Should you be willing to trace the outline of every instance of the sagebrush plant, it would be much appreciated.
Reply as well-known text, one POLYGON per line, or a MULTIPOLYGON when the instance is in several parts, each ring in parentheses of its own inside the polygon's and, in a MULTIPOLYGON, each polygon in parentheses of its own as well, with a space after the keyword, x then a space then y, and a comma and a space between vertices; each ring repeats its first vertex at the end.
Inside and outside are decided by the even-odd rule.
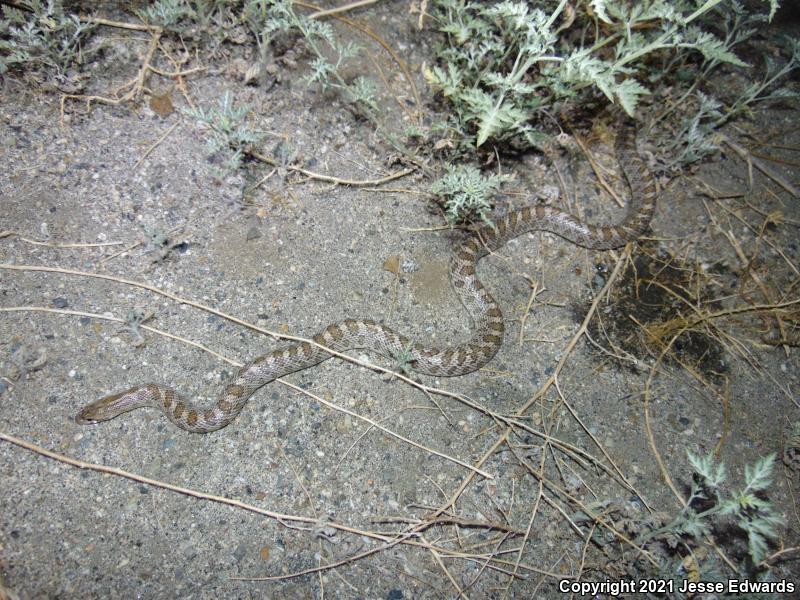
POLYGON ((242 156, 248 151, 252 149, 264 139, 264 133, 249 126, 246 121, 248 115, 251 109, 247 106, 235 106, 233 97, 229 92, 225 92, 219 102, 219 107, 207 109, 200 108, 183 110, 184 114, 208 125, 209 133, 206 144, 209 155, 218 156, 221 160, 223 167, 219 174, 225 174, 237 170, 241 165, 242 156))
POLYGON ((642 544, 652 540, 664 541, 671 547, 683 546, 689 550, 724 527, 732 526, 746 536, 746 550, 748 561, 740 570, 744 573, 755 574, 762 570, 761 563, 767 557, 768 541, 777 539, 779 535, 778 528, 785 522, 775 511, 771 503, 762 497, 771 485, 775 454, 758 459, 753 465, 745 465, 744 488, 727 491, 722 488, 726 478, 725 465, 714 461, 712 456, 699 456, 687 451, 688 459, 694 471, 690 494, 684 509, 666 525, 642 536, 636 542, 642 544))
MULTIPOLYGON (((682 74, 702 72, 705 77, 719 65, 748 66, 733 52, 754 20, 746 18, 749 14, 738 2, 718 0, 644 0, 636 3, 623 0, 543 1, 531 8, 528 3, 508 0, 497 3, 481 3, 462 0, 433 0, 431 9, 439 30, 447 36, 437 53, 438 64, 425 70, 426 79, 449 103, 452 111, 448 121, 457 139, 465 138, 472 146, 513 141, 531 146, 539 145, 542 135, 536 126, 548 115, 591 103, 599 96, 633 116, 642 98, 653 93, 666 78, 674 86, 682 74), (740 16, 719 27, 720 17, 732 12, 740 16)), ((771 19, 778 7, 778 0, 765 0, 766 19, 771 19)), ((691 88, 689 76, 683 84, 691 88)))
POLYGON ((40 78, 51 78, 57 83, 62 84, 75 77, 69 77, 69 70, 81 61, 82 47, 94 25, 82 22, 76 15, 66 13, 61 0, 22 0, 16 4, 21 8, 3 5, 0 23, 0 75, 12 70, 18 70, 29 76, 40 78))
POLYGON ((456 166, 446 165, 445 174, 433 182, 430 188, 432 193, 437 195, 444 209, 447 222, 452 226, 458 223, 463 223, 477 219, 485 223, 491 223, 491 199, 502 183, 512 180, 510 175, 493 174, 488 176, 484 175, 475 167, 468 165, 462 165, 456 166))

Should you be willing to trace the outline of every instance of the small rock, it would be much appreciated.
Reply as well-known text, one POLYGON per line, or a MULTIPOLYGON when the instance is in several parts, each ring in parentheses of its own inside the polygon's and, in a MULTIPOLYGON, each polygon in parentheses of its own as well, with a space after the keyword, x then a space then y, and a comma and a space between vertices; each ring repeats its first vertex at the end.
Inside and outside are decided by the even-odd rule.
POLYGON ((238 563, 245 557, 246 553, 246 548, 245 544, 241 543, 236 548, 232 554, 238 563))

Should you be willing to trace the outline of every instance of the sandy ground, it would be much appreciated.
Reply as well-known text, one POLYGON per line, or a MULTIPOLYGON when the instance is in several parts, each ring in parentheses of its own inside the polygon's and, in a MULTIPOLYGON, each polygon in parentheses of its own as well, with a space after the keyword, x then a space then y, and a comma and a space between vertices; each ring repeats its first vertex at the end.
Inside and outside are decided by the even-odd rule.
MULTIPOLYGON (((534 401, 521 421, 556 440, 543 451, 543 437, 519 429, 502 445, 503 425, 489 414, 510 415, 531 400, 553 371, 621 253, 585 251, 547 234, 524 235, 481 263, 478 274, 503 305, 507 339, 497 357, 483 370, 455 379, 420 379, 452 395, 427 394, 408 383, 338 359, 287 377, 258 391, 235 423, 211 435, 192 435, 176 429, 156 410, 137 411, 97 426, 80 426, 72 420, 83 404, 147 380, 166 383, 209 404, 236 368, 184 342, 142 329, 143 344, 117 321, 136 308, 153 314, 146 324, 244 363, 281 343, 207 311, 123 282, 141 282, 277 333, 309 337, 332 321, 354 316, 383 320, 410 336, 444 346, 468 334, 470 326, 447 281, 447 258, 459 232, 447 231, 422 194, 428 183, 416 174, 388 184, 380 191, 311 180, 281 171, 252 187, 273 168, 251 162, 238 174, 220 177, 204 150, 205 129, 177 113, 159 117, 144 103, 115 106, 68 104, 69 120, 61 127, 57 98, 7 84, 1 106, 0 230, 17 232, 0 240, 0 271, 0 308, 29 308, 0 314, 0 431, 65 456, 248 505, 236 506, 54 460, 0 440, 0 575, 23 598, 455 598, 457 585, 471 598, 514 597, 559 597, 558 580, 582 571, 585 581, 625 575, 624 562, 611 563, 603 545, 584 547, 589 528, 579 523, 578 504, 612 500, 643 520, 649 507, 675 515, 679 504, 664 481, 648 438, 642 396, 654 357, 642 356, 639 370, 620 365, 581 339, 559 377, 559 388, 534 401), (387 549, 381 544, 428 517, 458 492, 464 488, 443 520, 387 549), (170 232, 182 243, 159 261, 139 243, 149 231, 170 232), (45 362, 22 375, 13 363, 23 350, 45 362), (239 580, 293 574, 343 561, 336 569, 270 581, 239 580), (415 269, 395 275, 383 266, 394 255, 415 269), (543 290, 529 308, 531 279, 543 290), (545 485, 531 475, 544 463, 545 485), (363 417, 416 444, 377 429, 363 417), (476 465, 492 479, 454 461, 476 465), (142 155, 175 125, 143 161, 142 155), (492 552, 507 563, 485 561, 492 552)), ((797 418, 797 352, 748 344, 753 364, 724 349, 725 376, 708 389, 676 365, 663 364, 651 385, 649 409, 655 443, 678 490, 685 494, 691 475, 684 450, 707 453, 720 441, 732 485, 741 486, 744 465, 772 452, 783 455, 786 426, 797 418)), ((280 138, 288 139, 303 166, 313 171, 356 180, 376 179, 401 169, 385 160, 392 151, 334 98, 283 83, 267 93, 219 70, 188 80, 190 94, 209 107, 227 90, 253 109, 254 125, 271 133, 263 152, 270 155, 280 138)), ((742 273, 741 265, 715 218, 728 213, 708 209, 700 180, 729 195, 748 191, 746 166, 734 154, 670 184, 660 202, 649 247, 742 273)), ((566 177, 574 208, 594 222, 614 220, 620 213, 581 157, 561 157, 559 168, 566 177)), ((780 534, 787 547, 798 543, 797 475, 779 462, 769 497, 787 521, 780 534)), ((534 154, 506 167, 520 175, 510 191, 537 190, 537 197, 552 200, 559 188, 553 166, 534 154)), ((797 201, 757 172, 751 202, 796 222, 800 217, 797 201)), ((797 145, 796 112, 778 110, 758 118, 766 139, 797 145)), ((796 225, 784 224, 768 233, 789 262, 797 264, 796 225)), ((786 262, 772 249, 759 259, 761 278, 779 285, 786 262)), ((598 141, 590 148, 609 169, 617 169, 607 144, 598 141)), ((753 232, 731 219, 746 251, 752 251, 753 232)), ((392 368, 391 362, 355 350, 352 356, 392 368)), ((791 561, 776 568, 776 577, 793 576, 791 561)), ((797 181, 797 171, 773 164, 787 179, 797 181)), ((614 319, 613 307, 600 303, 599 314, 614 319)))

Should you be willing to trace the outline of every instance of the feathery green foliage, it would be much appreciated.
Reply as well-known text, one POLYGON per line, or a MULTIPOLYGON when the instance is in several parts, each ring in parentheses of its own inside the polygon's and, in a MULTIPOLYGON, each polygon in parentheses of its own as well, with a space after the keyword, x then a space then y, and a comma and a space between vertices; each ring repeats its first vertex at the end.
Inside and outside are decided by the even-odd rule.
POLYGON ((207 140, 207 150, 210 155, 218 155, 222 157, 223 167, 222 173, 232 172, 239 168, 243 154, 263 140, 264 136, 262 132, 250 128, 246 123, 247 116, 250 111, 250 107, 236 107, 231 94, 227 91, 221 98, 219 108, 212 108, 205 110, 201 108, 184 110, 185 114, 208 125, 210 134, 207 140))
POLYGON ((491 204, 490 200, 501 184, 512 179, 510 175, 495 175, 485 176, 475 167, 468 165, 461 165, 457 166, 447 165, 445 174, 431 185, 431 192, 438 195, 444 208, 447 221, 451 226, 457 223, 464 223, 477 218, 486 223, 490 223, 491 204))
MULTIPOLYGON (((660 84, 668 79, 673 86, 681 74, 691 80, 693 73, 702 72, 705 77, 720 64, 747 67, 733 49, 753 32, 752 23, 772 17, 779 6, 777 0, 767 1, 768 17, 750 14, 736 1, 652 0, 631 3, 624 0, 593 0, 575 3, 553 0, 532 4, 510 0, 495 3, 481 3, 464 0, 435 0, 431 10, 447 40, 438 51, 438 64, 424 72, 431 86, 445 97, 451 108, 449 123, 457 138, 466 137, 470 144, 513 142, 536 146, 542 139, 535 126, 547 115, 603 98, 633 116, 643 98, 656 92, 660 84), (716 26, 724 16, 724 30, 716 26)), ((774 83, 773 77, 759 93, 774 83)))
POLYGON ((659 529, 648 533, 641 541, 666 535, 673 535, 688 541, 686 538, 698 541, 713 534, 713 529, 722 523, 723 517, 727 517, 747 537, 747 553, 751 563, 749 569, 754 571, 767 555, 767 541, 778 538, 778 528, 785 522, 774 511, 773 505, 762 497, 771 484, 775 455, 761 458, 752 465, 745 465, 744 487, 728 494, 722 489, 726 479, 725 467, 723 463, 716 464, 711 456, 699 456, 687 451, 689 461, 695 472, 686 506, 671 522, 659 529))
POLYGON ((335 34, 331 25, 327 22, 308 18, 299 14, 295 11, 291 0, 249 0, 244 3, 243 19, 256 38, 262 62, 266 62, 267 50, 270 42, 276 34, 294 32, 300 35, 307 49, 312 53, 311 72, 307 79, 308 84, 317 83, 323 90, 332 89, 339 91, 356 109, 362 115, 374 121, 377 109, 374 86, 366 79, 359 77, 352 81, 345 80, 342 74, 342 69, 347 62, 359 55, 360 49, 353 42, 342 43, 335 34))
POLYGON ((236 20, 234 16, 240 9, 239 2, 235 0, 158 0, 145 8, 134 10, 135 14, 147 24, 161 27, 166 30, 182 33, 196 27, 210 34, 217 34, 221 32, 210 29, 219 29, 219 25, 226 22, 236 20))
POLYGON ((135 10, 135 14, 147 24, 159 26, 164 28, 178 31, 182 28, 181 23, 187 21, 191 21, 197 18, 197 13, 187 0, 160 0, 143 9, 135 10))
POLYGON ((80 61, 82 45, 93 25, 81 22, 77 16, 65 13, 61 0, 23 0, 17 4, 27 10, 4 5, 0 22, 0 75, 10 70, 25 70, 27 74, 53 78, 61 84, 67 79, 67 72, 72 66, 80 61))

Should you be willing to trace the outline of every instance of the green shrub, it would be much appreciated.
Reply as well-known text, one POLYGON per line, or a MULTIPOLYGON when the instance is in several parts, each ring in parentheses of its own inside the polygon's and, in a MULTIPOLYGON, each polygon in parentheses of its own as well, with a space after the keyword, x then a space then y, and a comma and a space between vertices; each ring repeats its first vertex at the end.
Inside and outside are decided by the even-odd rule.
POLYGON ((546 1, 536 3, 534 9, 527 3, 508 0, 497 3, 469 2, 462 0, 435 0, 431 7, 438 27, 446 39, 437 52, 438 64, 426 70, 427 81, 446 99, 450 109, 448 124, 455 139, 465 139, 470 146, 509 142, 536 147, 541 141, 541 121, 558 113, 603 102, 617 105, 632 116, 645 95, 662 94, 665 82, 681 91, 694 92, 699 80, 705 80, 718 65, 747 66, 735 53, 735 47, 754 32, 753 24, 772 18, 778 6, 777 0, 766 1, 767 15, 753 14, 735 1, 649 0, 634 2, 623 0, 546 1))
POLYGON ((68 73, 71 68, 81 62, 82 45, 93 25, 81 22, 77 16, 65 13, 62 0, 23 0, 18 3, 24 10, 6 5, 2 6, 2 19, 0 19, 0 75, 10 71, 18 71, 36 79, 52 79, 57 83, 63 84, 71 78, 68 73))

